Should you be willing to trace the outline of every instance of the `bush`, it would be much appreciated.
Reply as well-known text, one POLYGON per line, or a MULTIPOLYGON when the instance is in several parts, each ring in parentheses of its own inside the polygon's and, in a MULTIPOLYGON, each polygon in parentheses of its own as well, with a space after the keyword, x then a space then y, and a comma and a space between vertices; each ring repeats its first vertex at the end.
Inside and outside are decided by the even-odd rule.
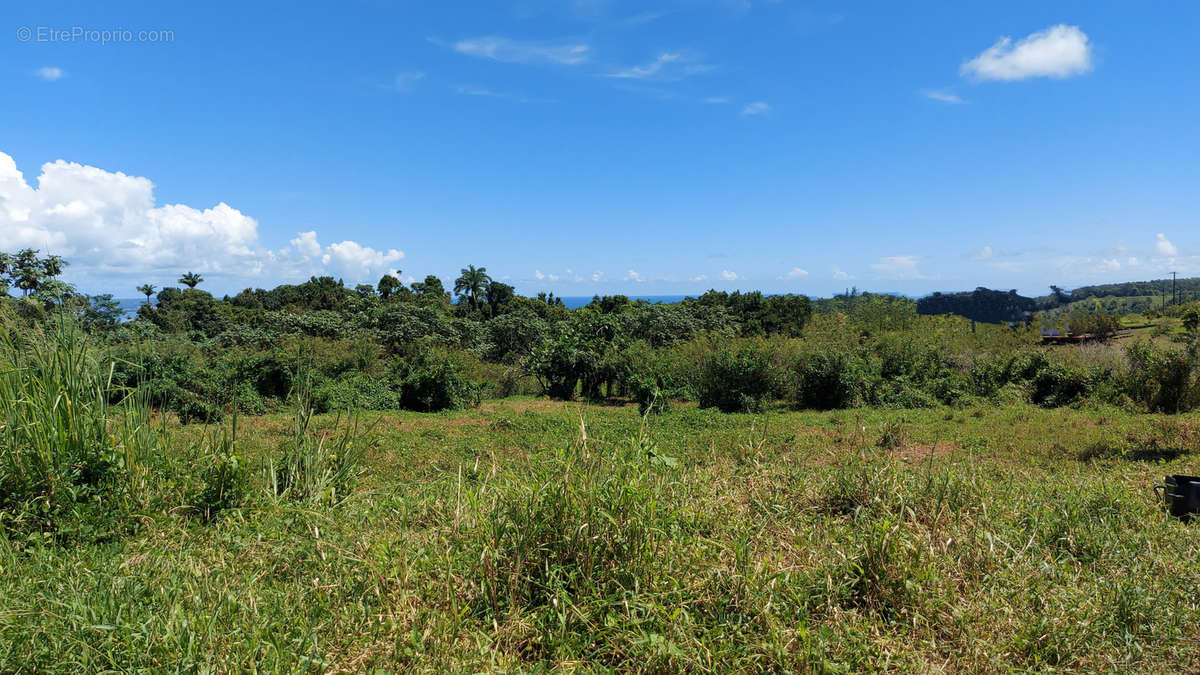
POLYGON ((759 412, 764 408, 766 401, 778 390, 779 376, 772 352, 765 341, 750 341, 741 343, 716 345, 700 366, 696 387, 701 408, 715 407, 723 412, 759 412))
POLYGON ((627 383, 630 395, 639 405, 639 413, 643 415, 650 413, 656 414, 666 412, 670 406, 669 398, 663 390, 661 380, 645 375, 631 377, 627 383))
POLYGON ((840 351, 828 350, 821 352, 814 352, 801 356, 793 366, 795 381, 794 400, 799 407, 825 410, 829 409, 853 407, 869 397, 872 379, 867 364, 851 355, 840 351))
POLYGON ((1151 411, 1174 413, 1195 409, 1200 402, 1200 380, 1196 376, 1198 356, 1192 352, 1172 349, 1158 349, 1143 343, 1130 346, 1127 351, 1130 369, 1126 389, 1132 399, 1143 404, 1151 411))
POLYGON ((357 372, 335 379, 323 379, 313 387, 312 405, 317 412, 323 413, 335 410, 365 409, 370 410, 391 410, 401 408, 401 397, 392 387, 388 379, 373 377, 365 373, 357 372))
POLYGON ((466 367, 460 358, 437 348, 423 348, 397 363, 391 374, 394 389, 398 391, 401 406, 406 409, 424 412, 431 412, 475 406, 479 404, 481 388, 466 377, 466 367))
POLYGON ((1090 388, 1087 373, 1058 364, 1052 364, 1039 370, 1032 380, 1030 398, 1033 403, 1049 407, 1054 407, 1068 405, 1084 397, 1090 388))

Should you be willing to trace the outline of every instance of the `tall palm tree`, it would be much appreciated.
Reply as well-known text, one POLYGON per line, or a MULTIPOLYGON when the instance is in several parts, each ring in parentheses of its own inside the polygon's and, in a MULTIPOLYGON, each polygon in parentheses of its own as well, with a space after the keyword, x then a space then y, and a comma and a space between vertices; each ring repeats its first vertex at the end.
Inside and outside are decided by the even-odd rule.
POLYGON ((198 274, 189 271, 180 278, 178 282, 194 289, 199 284, 205 280, 198 274))
POLYGON ((462 268, 460 277, 455 281, 454 294, 467 296, 473 309, 477 307, 479 296, 484 293, 491 280, 483 267, 477 268, 473 265, 469 265, 468 268, 462 268))
POLYGON ((146 304, 150 304, 150 299, 157 289, 154 285, 150 284, 144 284, 137 287, 138 291, 146 296, 146 304))

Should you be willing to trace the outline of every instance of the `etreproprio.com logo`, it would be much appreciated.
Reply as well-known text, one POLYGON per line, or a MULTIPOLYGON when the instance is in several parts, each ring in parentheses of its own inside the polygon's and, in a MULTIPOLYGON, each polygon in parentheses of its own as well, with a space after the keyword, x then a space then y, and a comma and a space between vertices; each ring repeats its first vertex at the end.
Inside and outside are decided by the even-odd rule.
POLYGON ((16 29, 17 41, 25 43, 69 43, 78 42, 104 45, 122 43, 158 43, 174 41, 175 33, 173 29, 134 29, 117 27, 113 28, 94 28, 82 26, 59 27, 47 26, 21 26, 16 29))

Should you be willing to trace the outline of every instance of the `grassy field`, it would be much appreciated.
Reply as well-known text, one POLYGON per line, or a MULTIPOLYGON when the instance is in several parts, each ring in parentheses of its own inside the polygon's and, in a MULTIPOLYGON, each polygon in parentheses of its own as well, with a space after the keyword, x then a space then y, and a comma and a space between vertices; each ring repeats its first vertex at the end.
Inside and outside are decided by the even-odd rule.
POLYGON ((912 411, 863 410, 724 414, 682 405, 643 421, 635 408, 508 398, 463 413, 374 413, 361 420, 356 443, 341 445, 333 416, 316 418, 302 434, 323 446, 319 490, 281 489, 283 459, 300 440, 287 414, 238 420, 237 434, 165 423, 162 455, 143 459, 135 515, 111 534, 69 546, 13 535, 0 538, 0 670, 358 671, 371 669, 437 671, 527 670, 755 671, 1098 669, 1185 672, 1200 670, 1200 548, 1195 527, 1164 517, 1151 488, 1169 473, 1196 473, 1192 452, 1200 448, 1200 416, 1131 415, 1114 409, 1044 409, 1027 405, 912 411), (210 493, 227 484, 236 499, 210 493))

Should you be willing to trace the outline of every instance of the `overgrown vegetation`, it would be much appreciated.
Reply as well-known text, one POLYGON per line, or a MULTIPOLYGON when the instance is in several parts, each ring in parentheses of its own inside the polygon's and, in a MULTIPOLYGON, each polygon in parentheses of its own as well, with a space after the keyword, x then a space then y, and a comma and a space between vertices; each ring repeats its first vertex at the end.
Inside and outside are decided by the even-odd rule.
POLYGON ((0 670, 50 672, 103 670, 430 671, 618 670, 664 672, 930 670, 1195 671, 1199 666, 1195 526, 1165 517, 1151 487, 1168 474, 1193 473, 1200 437, 1197 322, 1183 305, 1170 329, 1080 346, 1042 347, 1036 329, 920 314, 910 299, 854 293, 819 301, 718 293, 671 306, 599 297, 587 308, 569 311, 553 298, 519 298, 471 267, 457 284, 464 301, 451 305, 438 279, 349 290, 329 279, 218 300, 202 292, 199 273, 127 324, 90 321, 83 305, 38 294, 0 303, 0 670))

